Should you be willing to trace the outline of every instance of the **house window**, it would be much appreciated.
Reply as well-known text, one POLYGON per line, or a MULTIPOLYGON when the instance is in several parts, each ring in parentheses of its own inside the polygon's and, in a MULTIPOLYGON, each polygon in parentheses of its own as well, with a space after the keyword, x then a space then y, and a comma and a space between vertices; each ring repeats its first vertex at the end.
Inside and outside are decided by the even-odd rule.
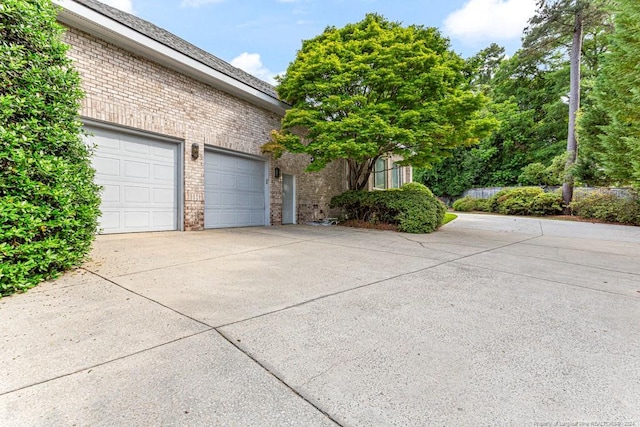
POLYGON ((391 184, 391 188, 398 188, 402 185, 401 168, 398 164, 394 163, 392 166, 391 173, 391 177, 392 181, 391 184))
POLYGON ((378 159, 375 164, 374 171, 374 188, 379 189, 386 189, 387 185, 386 180, 386 163, 384 159, 378 159))

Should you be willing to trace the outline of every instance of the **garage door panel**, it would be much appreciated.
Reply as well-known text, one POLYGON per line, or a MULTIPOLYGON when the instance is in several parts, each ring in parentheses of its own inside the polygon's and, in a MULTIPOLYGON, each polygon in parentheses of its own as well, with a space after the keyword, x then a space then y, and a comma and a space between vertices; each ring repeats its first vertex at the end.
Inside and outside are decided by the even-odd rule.
POLYGON ((133 135, 111 129, 87 128, 94 137, 88 137, 89 143, 97 145, 92 162, 96 172, 95 179, 97 184, 103 186, 101 208, 100 226, 105 233, 174 230, 178 228, 178 144, 163 141, 140 135, 133 135))
POLYGON ((106 132, 101 130, 94 129, 89 131, 94 135, 89 137, 89 140, 94 144, 100 149, 102 153, 119 152, 121 143, 120 138, 116 137, 106 132))
POLYGON ((236 188, 236 179, 235 175, 224 173, 225 174, 220 174, 219 184, 220 188, 227 189, 232 189, 232 190, 236 188))
POLYGON ((101 193, 101 198, 103 202, 116 203, 120 203, 120 189, 121 189, 119 185, 103 185, 101 193))
POLYGON ((164 189, 160 188, 154 188, 153 191, 153 195, 152 202, 156 204, 167 205, 173 203, 174 197, 175 192, 173 188, 168 188, 164 189))
POLYGON ((227 207, 235 207, 237 204, 237 196, 235 193, 225 192, 220 192, 218 198, 220 205, 227 207))
POLYGON ((257 177, 252 177, 251 182, 251 187, 257 191, 255 192, 263 192, 262 188, 264 180, 264 176, 261 176, 257 177))
POLYGON ((238 224, 250 224, 251 226, 251 214, 250 212, 242 211, 237 211, 236 214, 236 220, 238 224))
POLYGON ((115 229, 121 229, 120 212, 116 211, 103 210, 101 214, 99 227, 104 230, 115 229))
POLYGON ((163 159, 165 159, 171 161, 174 157, 174 150, 170 147, 168 147, 164 145, 157 145, 157 144, 152 147, 152 154, 154 158, 163 159))
POLYGON ((252 206, 253 210, 259 210, 264 208, 264 200, 263 196, 254 196, 252 199, 251 208, 252 206))
POLYGON ((251 214, 251 225, 257 226, 265 224, 264 223, 264 213, 261 211, 252 211, 251 214))
POLYGON ((236 203, 239 208, 250 208, 255 205, 253 203, 252 196, 247 194, 241 194, 237 196, 237 201, 236 203))
POLYGON ((146 211, 127 211, 123 212, 124 225, 125 229, 128 229, 132 231, 147 228, 151 228, 150 217, 150 212, 146 211))
POLYGON ((236 181, 237 185, 238 188, 244 190, 253 188, 251 184, 252 182, 251 177, 247 176, 239 176, 236 181))
POLYGON ((124 144, 124 151, 131 154, 136 157, 139 157, 140 154, 147 158, 151 152, 152 144, 148 139, 144 139, 130 136, 125 139, 124 144))
POLYGON ((173 211, 152 211, 151 213, 152 217, 152 221, 153 227, 161 229, 172 226, 174 222, 174 215, 173 211))
POLYGON ((154 173, 152 175, 154 180, 159 181, 163 181, 173 183, 175 180, 175 169, 169 165, 162 165, 154 164, 152 168, 154 173))
POLYGON ((151 175, 150 174, 150 165, 144 162, 132 161, 128 160, 124 162, 124 178, 145 179, 149 179, 151 175))
POLYGON ((106 176, 115 177, 120 176, 121 172, 120 170, 121 164, 120 160, 118 159, 106 157, 94 157, 93 161, 93 165, 96 170, 96 176, 106 176))
POLYGON ((150 200, 148 187, 124 186, 124 201, 127 205, 136 204, 148 204, 150 200))
POLYGON ((266 196, 265 191, 265 162, 224 153, 206 151, 205 156, 205 228, 214 228, 250 226, 265 225, 266 196))

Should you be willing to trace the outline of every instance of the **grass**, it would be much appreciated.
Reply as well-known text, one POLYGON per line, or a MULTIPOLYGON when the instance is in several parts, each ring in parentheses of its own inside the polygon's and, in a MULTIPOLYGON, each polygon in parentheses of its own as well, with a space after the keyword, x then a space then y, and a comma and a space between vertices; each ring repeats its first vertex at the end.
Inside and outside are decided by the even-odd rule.
POLYGON ((452 213, 446 212, 442 224, 443 225, 444 225, 452 221, 457 218, 457 215, 452 213))

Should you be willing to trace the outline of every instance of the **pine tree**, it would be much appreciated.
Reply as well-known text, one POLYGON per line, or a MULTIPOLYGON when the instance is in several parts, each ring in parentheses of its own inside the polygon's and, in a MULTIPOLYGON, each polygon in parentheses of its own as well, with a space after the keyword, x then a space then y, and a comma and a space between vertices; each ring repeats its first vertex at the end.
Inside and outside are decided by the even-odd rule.
POLYGON ((585 131, 581 138, 604 168, 606 175, 619 184, 630 184, 640 189, 640 70, 638 66, 640 62, 640 3, 635 0, 619 0, 615 12, 615 30, 612 36, 610 52, 607 56, 594 90, 595 103, 592 109, 586 111, 581 122, 582 127, 585 131))

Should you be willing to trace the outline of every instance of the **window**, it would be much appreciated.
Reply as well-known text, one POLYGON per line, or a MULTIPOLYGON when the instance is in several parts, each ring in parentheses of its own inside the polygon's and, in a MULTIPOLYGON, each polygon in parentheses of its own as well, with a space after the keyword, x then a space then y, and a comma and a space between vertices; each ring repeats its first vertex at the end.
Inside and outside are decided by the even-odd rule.
POLYGON ((401 168, 398 164, 394 163, 392 166, 391 173, 391 180, 392 178, 391 188, 398 188, 402 185, 401 168))
POLYGON ((386 180, 386 163, 384 159, 378 159, 375 164, 374 171, 374 188, 379 189, 386 189, 387 185, 386 180))

